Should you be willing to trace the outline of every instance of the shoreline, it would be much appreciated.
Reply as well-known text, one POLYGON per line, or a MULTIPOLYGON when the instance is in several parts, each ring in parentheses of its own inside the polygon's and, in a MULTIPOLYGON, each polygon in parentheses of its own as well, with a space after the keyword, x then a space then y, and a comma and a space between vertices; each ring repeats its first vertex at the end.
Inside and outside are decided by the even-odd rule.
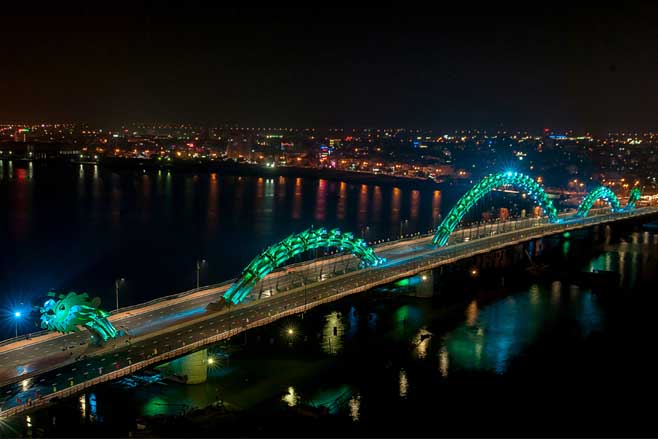
MULTIPOLYGON (((289 177, 314 178, 339 181, 344 181, 350 183, 379 184, 421 188, 425 189, 434 188, 440 190, 446 183, 438 183, 430 179, 406 177, 322 168, 314 168, 291 166, 270 168, 253 164, 224 161, 220 162, 180 161, 164 163, 146 159, 127 159, 101 158, 97 164, 112 169, 164 169, 188 172, 221 172, 226 175, 269 177, 277 177, 281 176, 289 177)), ((89 164, 84 162, 72 162, 78 164, 89 164)))

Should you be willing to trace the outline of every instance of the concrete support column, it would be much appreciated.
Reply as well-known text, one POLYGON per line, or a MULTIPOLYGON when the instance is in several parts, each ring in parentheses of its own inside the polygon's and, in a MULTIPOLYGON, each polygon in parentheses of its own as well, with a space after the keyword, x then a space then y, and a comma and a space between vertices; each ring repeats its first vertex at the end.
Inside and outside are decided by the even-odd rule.
POLYGON ((207 370, 208 360, 207 349, 204 349, 177 359, 170 362, 170 369, 174 374, 182 377, 187 376, 186 384, 197 384, 205 382, 207 379, 207 370))
POLYGON ((420 283, 416 287, 416 296, 419 297, 426 297, 424 298, 432 297, 434 293, 434 274, 433 270, 429 270, 419 273, 420 283))

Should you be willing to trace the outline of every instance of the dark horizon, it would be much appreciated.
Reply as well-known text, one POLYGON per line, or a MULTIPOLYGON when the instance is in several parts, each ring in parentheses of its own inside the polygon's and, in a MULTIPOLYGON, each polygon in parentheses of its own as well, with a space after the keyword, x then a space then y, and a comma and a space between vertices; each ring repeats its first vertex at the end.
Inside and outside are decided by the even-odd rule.
POLYGON ((191 123, 210 126, 228 125, 306 128, 359 127, 452 130, 470 129, 539 131, 548 128, 602 134, 612 131, 645 131, 657 128, 658 88, 654 73, 658 70, 658 30, 653 27, 657 5, 626 5, 593 9, 556 4, 532 11, 509 7, 472 7, 473 11, 386 8, 374 9, 214 9, 143 6, 134 8, 135 17, 7 17, 0 32, 5 67, 0 71, 1 122, 80 123, 103 126, 153 120, 191 123))

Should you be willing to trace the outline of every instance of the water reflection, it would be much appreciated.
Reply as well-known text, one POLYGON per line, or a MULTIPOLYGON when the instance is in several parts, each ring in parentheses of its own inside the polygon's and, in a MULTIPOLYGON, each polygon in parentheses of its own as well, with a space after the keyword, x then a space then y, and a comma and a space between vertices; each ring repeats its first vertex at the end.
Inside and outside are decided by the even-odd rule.
POLYGON ((368 217, 367 212, 368 214, 368 185, 362 184, 361 186, 358 203, 358 225, 363 225, 367 223, 368 217))
MULTIPOLYGON (((325 315, 325 324, 322 332, 323 336, 322 348, 324 352, 331 354, 336 354, 342 350, 343 346, 343 342, 344 324, 339 316, 339 312, 335 311, 325 315)), ((356 325, 354 325, 355 329, 356 325)))
POLYGON ((85 419, 87 415, 87 408, 85 394, 81 394, 79 398, 79 401, 81 413, 82 418, 85 419))
POLYGON ((420 328, 418 332, 416 333, 412 342, 415 346, 414 351, 415 356, 420 359, 426 358, 428 353, 432 333, 425 328, 420 328))
POLYGON ((405 370, 401 369, 399 372, 399 378, 398 376, 399 386, 399 395, 402 399, 407 397, 409 383, 408 382, 407 374, 405 370))
POLYGON ((330 414, 337 414, 341 408, 349 407, 350 403, 354 396, 351 387, 347 385, 341 385, 339 386, 320 390, 310 399, 309 404, 316 407, 325 407, 330 414))
POLYGON ((354 422, 359 421, 360 412, 361 404, 361 398, 359 394, 355 394, 349 401, 349 413, 350 417, 354 422))
POLYGON ((466 310, 466 325, 469 326, 473 326, 476 324, 478 313, 477 301, 473 300, 468 306, 466 310))
POLYGON ((450 367, 449 358, 449 354, 447 348, 444 346, 442 346, 439 353, 439 367, 440 373, 443 378, 447 378, 449 373, 449 365, 450 367))
POLYGON ((233 215, 231 217, 234 223, 240 223, 241 221, 243 207, 244 201, 245 184, 242 177, 238 177, 233 180, 236 186, 235 190, 234 203, 233 215))
POLYGON ((339 189, 339 195, 337 207, 337 219, 344 220, 347 214, 346 210, 347 194, 347 184, 344 182, 340 182, 339 189))
POLYGON ((439 369, 442 376, 448 376, 449 368, 490 370, 500 374, 505 372, 511 360, 520 354, 524 348, 533 343, 542 329, 556 320, 561 312, 566 311, 580 326, 582 334, 586 336, 602 327, 602 313, 594 295, 587 291, 581 291, 566 298, 561 296, 562 284, 555 281, 548 289, 535 284, 526 292, 499 301, 480 309, 474 318, 474 303, 470 304, 466 312, 466 322, 445 336, 439 355, 439 369))
POLYGON ((289 388, 288 386, 288 393, 286 394, 282 397, 282 401, 286 403, 291 407, 296 406, 299 402, 299 396, 296 392, 294 388, 295 387, 290 386, 289 388))
POLYGON ((381 214, 382 204, 383 199, 381 187, 379 186, 375 186, 373 190, 373 215, 371 215, 375 218, 379 218, 381 214))
MULTIPOLYGON (((578 318, 580 325, 582 335, 587 336, 594 332, 602 329, 602 316, 597 304, 595 301, 595 297, 591 294, 581 294, 583 295, 578 295, 580 300, 579 304, 582 311, 578 314, 578 318)), ((573 289, 578 292, 577 288, 573 289)))
POLYGON ((273 215, 274 193, 274 181, 270 178, 266 178, 263 183, 262 179, 259 179, 258 194, 254 210, 256 214, 256 221, 255 230, 262 235, 270 235, 273 227, 272 221, 273 215))
POLYGON ((10 214, 13 218, 13 228, 14 238, 20 241, 24 240, 27 236, 29 231, 29 224, 32 208, 32 186, 28 183, 27 174, 27 170, 23 168, 16 169, 16 184, 13 193, 10 194, 11 200, 11 207, 10 214))
POLYGON ((293 206, 291 215, 293 219, 301 219, 302 193, 302 178, 296 178, 295 183, 294 189, 293 206))
POLYGON ((30 415, 28 415, 25 417, 26 427, 28 437, 32 437, 33 435, 33 430, 32 419, 30 415))
POLYGON ((434 194, 432 194, 432 228, 436 227, 441 219, 441 191, 434 191, 434 194))
POLYGON ((216 173, 211 173, 209 184, 208 202, 207 221, 207 229, 208 235, 213 235, 217 228, 217 225, 219 221, 219 211, 218 207, 219 203, 219 185, 217 175, 216 173))
POLYGON ((324 221, 326 217, 326 202, 327 184, 327 180, 320 179, 318 185, 317 193, 316 198, 316 203, 314 216, 315 220, 320 221, 324 221))
POLYGON ((560 282, 556 281, 551 284, 551 304, 555 306, 559 305, 561 293, 562 285, 560 282))
POLYGON ((90 420, 91 422, 95 422, 97 418, 97 410, 96 397, 95 393, 90 393, 89 396, 89 405, 90 409, 89 412, 90 416, 90 420))
POLYGON ((401 195, 401 190, 395 186, 392 191, 391 209, 391 213, 390 218, 392 227, 394 227, 394 231, 399 225, 400 217, 401 195))
POLYGON ((411 191, 410 214, 410 220, 414 227, 418 217, 420 201, 420 191, 416 190, 411 191))
POLYGON ((409 305, 403 305, 396 310, 394 314, 394 328, 396 337, 401 338, 405 338, 408 330, 412 330, 419 327, 422 315, 421 311, 417 306, 409 305))

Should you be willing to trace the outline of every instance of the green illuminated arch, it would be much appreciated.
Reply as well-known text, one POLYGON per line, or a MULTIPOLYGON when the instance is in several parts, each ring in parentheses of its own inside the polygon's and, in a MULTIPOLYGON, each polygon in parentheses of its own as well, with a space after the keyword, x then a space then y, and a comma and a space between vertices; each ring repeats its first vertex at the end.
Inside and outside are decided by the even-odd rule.
POLYGON ((636 187, 635 187, 630 191, 629 198, 627 204, 624 209, 626 210, 630 210, 634 209, 641 196, 641 192, 640 188, 636 187))
POLYGON ((462 196, 446 217, 437 228, 433 241, 433 244, 440 247, 446 245, 451 234, 459 224, 465 214, 482 198, 497 187, 510 185, 523 190, 539 205, 548 216, 551 222, 558 222, 557 211, 552 202, 544 191, 542 187, 529 176, 519 173, 510 171, 501 173, 491 174, 485 177, 468 191, 464 196, 462 196))
POLYGON ((363 239, 355 239, 351 233, 342 233, 338 228, 328 231, 324 228, 315 229, 311 228, 298 234, 291 235, 282 241, 269 247, 250 262, 237 280, 224 294, 224 298, 236 304, 242 302, 257 283, 275 269, 291 258, 306 251, 322 247, 333 247, 343 251, 348 251, 362 260, 362 266, 370 266, 382 264, 386 260, 378 257, 363 239))
POLYGON ((605 186, 600 186, 588 193, 579 206, 576 215, 578 217, 585 217, 591 208, 597 201, 602 200, 606 201, 611 207, 613 212, 618 212, 622 210, 620 203, 617 197, 611 189, 605 186))
POLYGON ((588 193, 579 206, 575 217, 585 217, 591 208, 597 201, 602 200, 606 201, 611 207, 613 212, 618 212, 632 210, 635 206, 641 195, 641 190, 634 186, 629 195, 629 199, 625 207, 622 208, 619 200, 612 190, 605 186, 600 186, 588 193))

